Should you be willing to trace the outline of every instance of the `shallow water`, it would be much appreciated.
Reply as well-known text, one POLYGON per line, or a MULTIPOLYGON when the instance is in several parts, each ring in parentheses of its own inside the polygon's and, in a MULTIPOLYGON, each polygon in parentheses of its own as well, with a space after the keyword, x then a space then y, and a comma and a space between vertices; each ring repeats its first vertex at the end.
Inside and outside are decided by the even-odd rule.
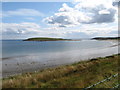
POLYGON ((3 70, 3 77, 5 77, 9 75, 19 74, 20 73, 34 71, 44 68, 52 67, 57 66, 63 64, 67 64, 80 61, 81 60, 83 60, 98 57, 102 57, 118 53, 118 46, 114 46, 118 44, 118 42, 116 41, 101 41, 91 40, 73 41, 51 41, 41 42, 31 41, 13 40, 6 40, 2 42, 3 48, 2 46, 3 52, 2 50, 3 56, 2 64, 3 70), (112 47, 113 46, 115 47, 112 47))

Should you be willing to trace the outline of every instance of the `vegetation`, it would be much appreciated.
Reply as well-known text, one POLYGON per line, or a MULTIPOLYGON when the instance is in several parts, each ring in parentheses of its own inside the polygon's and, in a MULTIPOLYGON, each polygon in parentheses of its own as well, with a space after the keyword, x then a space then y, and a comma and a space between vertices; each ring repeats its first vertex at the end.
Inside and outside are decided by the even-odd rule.
MULTIPOLYGON (((13 76, 8 78, 4 78, 3 81, 3 88, 83 88, 88 87, 88 86, 96 83, 108 77, 117 73, 118 73, 118 58, 120 55, 112 55, 114 56, 109 56, 102 58, 98 58, 85 61, 80 61, 80 62, 69 65, 65 65, 54 68, 51 68, 36 72, 32 73, 26 73, 21 75, 13 76)), ((109 86, 101 85, 97 87, 95 88, 112 88, 109 86)), ((113 81, 109 81, 109 85, 113 84, 113 81)), ((115 83, 118 83, 118 79, 117 80, 116 78, 115 83)))
POLYGON ((94 38, 91 39, 102 40, 120 40, 120 37, 96 37, 94 38))
POLYGON ((56 38, 52 38, 42 37, 39 37, 35 38, 30 38, 23 41, 61 41, 66 40, 70 40, 72 39, 68 39, 56 38))

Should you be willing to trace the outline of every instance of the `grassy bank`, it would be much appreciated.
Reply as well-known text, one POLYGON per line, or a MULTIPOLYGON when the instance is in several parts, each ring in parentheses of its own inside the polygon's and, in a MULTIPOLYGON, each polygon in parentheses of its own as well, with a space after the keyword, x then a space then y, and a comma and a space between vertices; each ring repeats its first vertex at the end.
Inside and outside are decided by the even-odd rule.
MULTIPOLYGON (((95 83, 100 81, 117 73, 118 73, 118 56, 120 55, 112 55, 114 56, 110 56, 102 58, 92 59, 87 61, 83 61, 69 65, 57 67, 57 68, 46 69, 38 72, 32 73, 28 73, 3 79, 3 88, 17 88, 15 87, 24 88, 84 88, 89 86, 90 85, 95 84, 95 83)), ((109 84, 110 86, 103 85, 96 87, 97 88, 111 88, 113 81, 114 80, 110 81, 109 80, 109 84)), ((117 80, 118 79, 115 79, 114 83, 118 83, 117 80)))

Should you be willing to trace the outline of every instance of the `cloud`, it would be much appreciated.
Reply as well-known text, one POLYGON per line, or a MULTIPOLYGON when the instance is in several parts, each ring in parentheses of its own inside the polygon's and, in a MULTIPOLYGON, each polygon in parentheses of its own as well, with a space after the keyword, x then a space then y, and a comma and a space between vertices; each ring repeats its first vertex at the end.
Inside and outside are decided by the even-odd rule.
POLYGON ((20 34, 35 34, 39 32, 40 28, 40 26, 39 25, 34 23, 29 23, 25 22, 23 23, 18 24, 16 23, 2 23, 2 34, 8 34, 6 35, 13 34, 11 35, 15 34, 19 35, 20 34))
POLYGON ((43 16, 44 14, 34 9, 26 9, 22 8, 24 9, 19 9, 12 11, 4 11, 2 12, 3 16, 4 17, 17 16, 43 16))
MULTIPOLYGON (((36 37, 54 37, 71 38, 80 38, 85 37, 83 38, 87 37, 102 36, 109 36, 114 34, 114 35, 116 34, 117 35, 118 28, 111 23, 110 25, 106 24, 91 24, 93 25, 89 24, 87 24, 80 26, 82 27, 70 28, 72 27, 67 28, 51 27, 46 27, 44 28, 39 25, 40 24, 33 23, 26 22, 22 23, 2 23, 2 27, 1 26, 0 28, 2 28, 2 32, 3 39, 15 39, 19 38, 19 39, 23 38, 36 37)), ((115 23, 114 23, 115 25, 117 24, 115 23)))
POLYGON ((42 28, 39 24, 33 23, 25 22, 23 23, 2 23, 2 26, 1 24, 0 28, 2 28, 2 32, 0 32, 0 35, 2 35, 3 39, 16 39, 20 38, 19 39, 23 38, 36 37, 63 37, 64 35, 64 30, 62 31, 60 31, 56 28, 58 27, 46 28, 42 28))
POLYGON ((114 1, 113 2, 113 6, 120 6, 120 0, 116 0, 114 1))
POLYGON ((43 20, 49 24, 54 25, 61 27, 67 27, 76 26, 81 24, 85 24, 102 23, 111 23, 115 21, 115 17, 117 9, 117 8, 113 6, 113 0, 77 0, 80 1, 73 6, 75 7, 69 7, 65 2, 62 6, 58 11, 57 13, 56 13, 52 16, 46 18, 43 20))

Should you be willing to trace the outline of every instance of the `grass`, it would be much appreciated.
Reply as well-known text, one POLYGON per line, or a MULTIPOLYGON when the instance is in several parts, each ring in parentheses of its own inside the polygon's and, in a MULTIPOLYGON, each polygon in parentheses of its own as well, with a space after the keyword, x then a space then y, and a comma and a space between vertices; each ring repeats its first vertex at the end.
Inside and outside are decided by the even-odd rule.
POLYGON ((42 37, 39 37, 35 38, 30 38, 23 41, 55 41, 66 40, 70 40, 72 39, 68 39, 56 38, 52 38, 42 37))
MULTIPOLYGON (((92 59, 87 61, 83 61, 69 65, 60 66, 56 68, 51 68, 40 71, 39 72, 29 73, 24 74, 11 77, 3 79, 3 88, 83 88, 88 87, 88 86, 96 83, 108 77, 117 73, 118 73, 118 59, 119 55, 112 55, 114 56, 109 56, 102 58, 92 59)), ((100 85, 99 85, 94 88, 110 88, 110 86, 100 85)), ((109 85, 113 85, 113 81, 108 81, 109 85)), ((117 79, 116 78, 115 83, 118 83, 117 79)))

